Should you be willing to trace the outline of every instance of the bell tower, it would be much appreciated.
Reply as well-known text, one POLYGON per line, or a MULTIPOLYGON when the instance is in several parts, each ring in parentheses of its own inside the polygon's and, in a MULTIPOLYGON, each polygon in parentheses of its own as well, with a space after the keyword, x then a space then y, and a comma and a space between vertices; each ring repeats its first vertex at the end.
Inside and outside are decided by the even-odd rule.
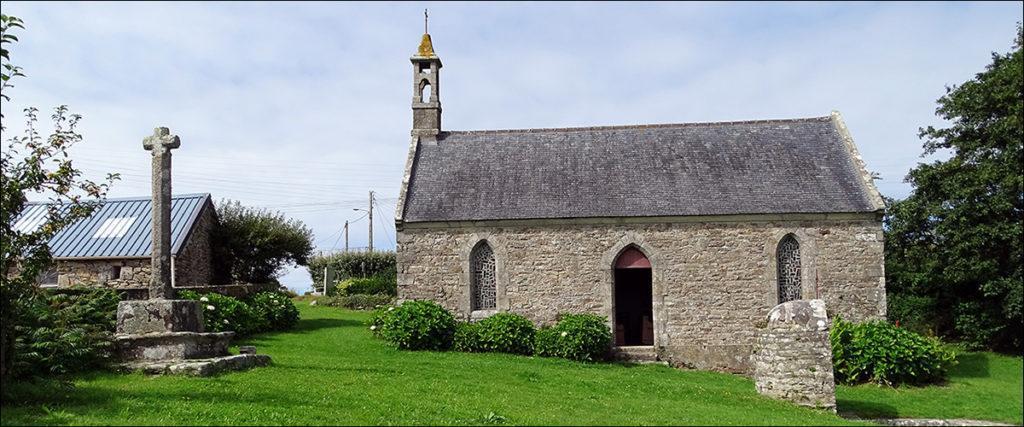
POLYGON ((413 74, 414 79, 412 103, 413 115, 413 136, 437 136, 441 131, 441 107, 439 97, 439 71, 443 64, 433 50, 431 38, 427 30, 427 11, 424 10, 424 33, 417 52, 410 59, 414 67, 413 74))

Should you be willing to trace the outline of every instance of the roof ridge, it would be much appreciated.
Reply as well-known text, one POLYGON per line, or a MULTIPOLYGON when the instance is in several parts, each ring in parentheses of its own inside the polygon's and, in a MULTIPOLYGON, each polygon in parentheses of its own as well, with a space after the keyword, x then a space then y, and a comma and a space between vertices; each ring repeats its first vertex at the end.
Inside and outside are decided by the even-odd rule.
POLYGON ((578 127, 543 128, 502 129, 488 130, 443 131, 447 134, 487 134, 510 133, 534 133, 609 130, 632 129, 685 127, 696 126, 750 124, 785 123, 812 121, 826 121, 831 120, 831 115, 810 117, 779 119, 764 119, 729 121, 703 122, 673 123, 622 125, 590 126, 578 127))
MULTIPOLYGON (((108 198, 103 200, 104 203, 113 202, 142 201, 149 201, 153 198, 150 196, 132 196, 134 197, 108 198)), ((211 193, 186 193, 184 194, 173 194, 171 199, 179 199, 199 197, 212 197, 211 193)), ((28 201, 25 205, 47 205, 53 203, 49 201, 28 201)))

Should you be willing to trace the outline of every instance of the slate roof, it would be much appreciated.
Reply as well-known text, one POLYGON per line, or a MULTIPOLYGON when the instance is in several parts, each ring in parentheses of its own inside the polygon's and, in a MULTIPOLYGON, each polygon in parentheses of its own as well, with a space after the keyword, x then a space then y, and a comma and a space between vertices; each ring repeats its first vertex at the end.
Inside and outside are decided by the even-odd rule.
POLYGON ((848 141, 837 116, 801 119, 579 128, 442 132, 436 144, 420 142, 412 164, 402 215, 404 222, 555 218, 680 216, 694 215, 875 212, 881 207, 873 184, 867 184, 852 142, 848 141))
MULTIPOLYGON (((151 198, 137 198, 109 199, 90 216, 67 227, 56 234, 48 243, 53 257, 64 259, 105 257, 110 258, 142 258, 151 256, 152 237, 151 198)), ((172 233, 172 255, 179 255, 204 207, 212 202, 209 194, 172 195, 172 233)), ((24 227, 30 228, 40 225, 46 214, 48 203, 29 203, 15 223, 15 228, 24 227)))

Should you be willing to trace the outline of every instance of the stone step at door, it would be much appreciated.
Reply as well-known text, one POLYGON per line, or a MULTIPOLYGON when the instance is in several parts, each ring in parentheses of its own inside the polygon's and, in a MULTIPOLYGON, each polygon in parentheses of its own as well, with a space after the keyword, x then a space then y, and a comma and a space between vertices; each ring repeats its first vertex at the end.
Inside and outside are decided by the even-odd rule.
POLYGON ((661 361, 658 357, 657 352, 654 346, 618 346, 612 348, 612 356, 614 360, 633 363, 648 364, 659 364, 668 365, 667 361, 661 361))

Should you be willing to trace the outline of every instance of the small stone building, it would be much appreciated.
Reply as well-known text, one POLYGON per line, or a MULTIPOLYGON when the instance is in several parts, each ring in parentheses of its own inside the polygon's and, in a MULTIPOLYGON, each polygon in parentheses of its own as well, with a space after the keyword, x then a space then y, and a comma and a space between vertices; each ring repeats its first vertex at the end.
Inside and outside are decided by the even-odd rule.
MULTIPOLYGON (((49 243, 54 262, 53 267, 39 278, 42 287, 66 287, 76 285, 101 285, 125 291, 132 298, 146 298, 151 277, 152 209, 151 198, 109 199, 89 217, 79 221, 57 233, 49 243)), ((212 234, 219 221, 209 194, 175 195, 172 199, 172 285, 178 288, 208 288, 214 279, 212 234)), ((26 207, 15 226, 25 232, 41 226, 45 218, 47 207, 46 203, 32 203, 26 207)))
POLYGON ((776 304, 795 299, 823 299, 831 312, 855 321, 886 317, 886 299, 883 266, 882 200, 839 113, 813 118, 571 128, 463 131, 442 130, 439 85, 440 62, 426 33, 417 54, 413 56, 413 130, 396 216, 399 299, 433 299, 464 319, 479 319, 501 310, 521 314, 541 325, 553 324, 561 313, 592 313, 608 317, 618 352, 640 358, 652 357, 680 366, 748 373, 759 324, 776 304))

